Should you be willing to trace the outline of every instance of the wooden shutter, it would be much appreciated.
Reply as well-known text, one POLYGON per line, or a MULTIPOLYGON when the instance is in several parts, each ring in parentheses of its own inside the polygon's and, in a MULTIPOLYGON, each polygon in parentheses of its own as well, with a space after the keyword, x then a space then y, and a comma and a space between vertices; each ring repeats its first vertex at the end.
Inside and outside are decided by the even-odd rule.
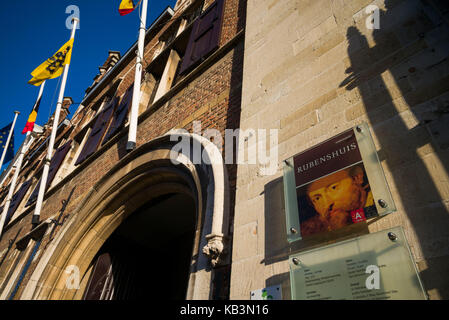
POLYGON ((108 131, 102 143, 102 145, 104 144, 118 132, 123 126, 125 124, 127 115, 132 104, 133 88, 132 84, 127 90, 121 101, 119 106, 114 113, 113 119, 110 126, 108 131))
MULTIPOLYGON (((52 158, 49 169, 46 186, 45 190, 47 190, 54 178, 66 155, 70 149, 72 141, 70 140, 62 146, 58 148, 52 158)), ((28 200, 26 206, 31 205, 37 198, 40 186, 40 181, 39 181, 28 200)))
POLYGON ((13 196, 11 200, 9 208, 7 213, 6 218, 4 225, 6 226, 10 220, 10 219, 17 209, 22 200, 29 188, 31 184, 31 180, 28 180, 23 183, 20 188, 13 196))
POLYGON ((38 194, 40 186, 41 180, 39 180, 38 184, 37 184, 29 198, 25 206, 27 207, 34 203, 36 201, 38 194))
POLYGON ((220 39, 222 20, 223 22, 223 14, 224 0, 217 0, 206 9, 206 10, 194 23, 187 47, 179 73, 183 74, 190 70, 198 63, 206 58, 213 51, 218 48, 220 39))
POLYGON ((53 156, 50 165, 47 181, 46 186, 46 190, 49 187, 55 177, 57 172, 71 147, 72 141, 70 140, 63 145, 64 146, 59 147, 53 156))
POLYGON ((107 125, 112 115, 115 106, 117 102, 117 98, 115 97, 111 101, 106 107, 100 114, 97 119, 85 144, 75 164, 76 165, 81 163, 96 151, 107 128, 107 125))

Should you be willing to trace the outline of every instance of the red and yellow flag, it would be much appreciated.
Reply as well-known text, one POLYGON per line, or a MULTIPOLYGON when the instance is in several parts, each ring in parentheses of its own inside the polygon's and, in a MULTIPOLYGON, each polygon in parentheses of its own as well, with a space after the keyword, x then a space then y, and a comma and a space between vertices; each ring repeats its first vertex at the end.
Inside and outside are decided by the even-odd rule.
POLYGON ((33 130, 35 121, 36 121, 38 111, 41 99, 41 96, 36 102, 34 106, 33 107, 32 111, 30 114, 26 124, 22 132, 22 134, 24 134, 28 132, 33 130))
POLYGON ((130 13, 140 4, 141 0, 135 5, 133 0, 122 0, 119 7, 119 14, 122 16, 126 15, 130 13))

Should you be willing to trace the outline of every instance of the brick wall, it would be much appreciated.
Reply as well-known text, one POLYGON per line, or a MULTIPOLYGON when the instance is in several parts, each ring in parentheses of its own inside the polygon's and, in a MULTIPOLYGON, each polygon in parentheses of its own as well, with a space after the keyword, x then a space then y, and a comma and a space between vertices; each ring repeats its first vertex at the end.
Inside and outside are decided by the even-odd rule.
MULTIPOLYGON (((167 103, 149 115, 145 115, 138 127, 137 142, 137 147, 163 134, 175 127, 191 130, 192 120, 201 121, 203 129, 211 128, 219 130, 224 135, 225 128, 237 128, 239 124, 241 85, 243 62, 243 37, 227 53, 216 61, 207 69, 181 88, 167 103)), ((83 169, 72 174, 71 179, 53 188, 44 202, 41 215, 41 221, 53 217, 58 214, 62 206, 61 201, 67 198, 73 189, 72 197, 66 209, 66 213, 71 213, 78 205, 95 184, 126 154, 124 150, 128 134, 123 134, 116 143, 102 149, 88 165, 83 164, 83 169)), ((226 16, 221 37, 221 45, 225 44, 233 38, 242 30, 241 16, 246 4, 245 0, 226 0, 225 15, 226 16), (239 17, 236 12, 241 12, 239 17)), ((6 229, 0 244, 0 252, 5 252, 9 240, 18 234, 18 240, 31 229, 31 212, 25 216, 21 218, 6 229)), ((134 58, 111 82, 123 77, 118 89, 119 96, 134 82, 134 58)), ((158 38, 170 25, 166 25, 145 47, 145 59, 150 60, 153 55, 158 38)), ((41 247, 39 256, 34 260, 23 281, 16 298, 20 295, 48 242, 46 237, 41 247)), ((91 104, 84 106, 86 111, 107 92, 107 87, 91 99, 91 104)), ((6 264, 0 267, 0 281, 5 276, 6 264)), ((236 170, 231 170, 230 179, 235 182, 236 170)), ((82 123, 86 123, 81 115, 82 123)), ((175 16, 182 13, 176 12, 175 16)), ((80 132, 76 129, 74 133, 80 132)))

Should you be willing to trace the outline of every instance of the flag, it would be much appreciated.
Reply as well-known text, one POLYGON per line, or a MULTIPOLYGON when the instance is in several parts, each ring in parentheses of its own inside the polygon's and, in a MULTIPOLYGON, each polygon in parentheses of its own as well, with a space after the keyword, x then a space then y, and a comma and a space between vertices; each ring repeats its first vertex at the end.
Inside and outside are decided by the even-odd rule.
POLYGON ((130 13, 139 5, 141 1, 139 1, 135 6, 133 0, 122 0, 119 7, 119 14, 122 16, 126 15, 130 13))
POLYGON ((43 81, 59 77, 62 73, 63 69, 63 66, 70 63, 71 55, 74 39, 71 39, 63 45, 55 54, 40 65, 30 74, 34 77, 27 83, 37 86, 41 85, 43 81))
POLYGON ((33 130, 35 121, 36 121, 37 115, 38 109, 39 111, 39 106, 41 101, 41 97, 39 97, 39 98, 36 102, 29 116, 26 124, 22 132, 22 134, 24 134, 28 132, 33 130))
MULTIPOLYGON (((12 126, 12 123, 11 123, 0 130, 0 152, 3 153, 7 140, 10 131, 12 126)), ((5 155, 4 162, 5 163, 13 159, 14 157, 14 133, 13 131, 11 138, 7 151, 5 155)))

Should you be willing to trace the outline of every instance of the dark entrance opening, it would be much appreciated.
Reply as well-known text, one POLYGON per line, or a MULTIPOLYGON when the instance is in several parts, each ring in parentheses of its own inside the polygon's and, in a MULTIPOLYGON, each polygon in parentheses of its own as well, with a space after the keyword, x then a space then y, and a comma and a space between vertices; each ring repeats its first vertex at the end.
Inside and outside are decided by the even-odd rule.
POLYGON ((118 300, 141 299, 169 299, 176 300, 185 299, 187 291, 188 282, 196 224, 196 215, 195 204, 192 198, 183 194, 167 194, 151 201, 132 214, 118 227, 101 248, 93 260, 93 267, 83 298, 87 300, 118 300))

